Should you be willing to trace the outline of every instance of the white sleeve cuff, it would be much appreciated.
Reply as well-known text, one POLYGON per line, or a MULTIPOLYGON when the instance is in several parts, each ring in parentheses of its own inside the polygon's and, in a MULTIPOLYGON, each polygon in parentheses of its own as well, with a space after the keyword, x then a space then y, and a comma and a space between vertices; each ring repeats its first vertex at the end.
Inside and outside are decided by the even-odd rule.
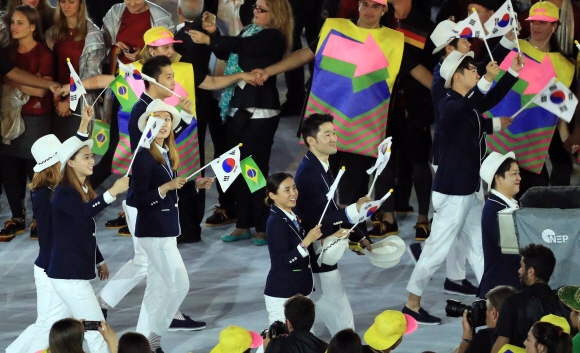
POLYGON ((104 200, 108 205, 117 199, 111 195, 109 191, 106 191, 103 195, 104 200))
POLYGON ((191 122, 194 116, 188 113, 183 110, 180 113, 181 120, 182 120, 187 124, 189 125, 191 122))
POLYGON ((105 262, 106 261, 103 261, 101 262, 97 264, 96 263, 96 267, 98 267, 102 266, 105 262))
POLYGON ((308 250, 307 252, 305 249, 300 245, 302 244, 298 244, 297 248, 302 257, 304 258, 308 256, 309 256, 308 250))
POLYGON ((519 78, 519 73, 515 71, 510 67, 508 70, 509 73, 513 76, 517 78, 518 76, 519 78))
POLYGON ((492 118, 493 127, 493 131, 496 132, 500 131, 501 129, 501 123, 500 118, 492 118))
POLYGON ((492 82, 486 81, 488 80, 484 77, 483 78, 482 76, 477 85, 478 89, 484 94, 486 94, 491 88, 493 81, 492 82))
POLYGON ((353 223, 353 219, 354 221, 358 216, 359 213, 356 208, 356 203, 350 205, 345 208, 345 211, 350 223, 353 223))
POLYGON ((507 49, 511 50, 515 47, 515 43, 507 38, 506 39, 505 35, 501 38, 500 43, 500 45, 507 49))
POLYGON ((79 130, 78 132, 77 130, 77 135, 84 137, 88 137, 87 138, 89 137, 88 133, 83 133, 79 130))
POLYGON ((165 197, 165 196, 161 194, 160 187, 158 189, 159 195, 163 200, 165 197))

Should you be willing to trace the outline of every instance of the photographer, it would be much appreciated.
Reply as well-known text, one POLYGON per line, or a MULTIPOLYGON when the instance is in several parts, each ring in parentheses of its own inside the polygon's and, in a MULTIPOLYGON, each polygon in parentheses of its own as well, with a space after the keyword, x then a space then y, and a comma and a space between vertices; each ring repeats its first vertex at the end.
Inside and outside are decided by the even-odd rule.
POLYGON ((490 353, 497 353, 506 343, 522 347, 531 327, 545 315, 552 314, 568 318, 570 314, 570 309, 561 303, 556 292, 552 290, 548 284, 556 264, 556 260, 552 251, 544 245, 530 244, 520 250, 521 259, 519 273, 520 279, 523 289, 508 297, 501 309, 501 314, 496 326, 495 333, 498 337, 490 353))
POLYGON ((464 310, 462 323, 463 329, 462 340, 457 350, 457 353, 488 353, 492 350, 493 334, 499 315, 501 306, 507 297, 515 293, 516 289, 510 286, 497 286, 486 293, 486 303, 485 324, 487 328, 479 330, 475 335, 473 333, 474 329, 471 325, 468 316, 468 310, 464 310))
POLYGON ((314 323, 315 317, 315 306, 311 299, 299 294, 288 299, 284 306, 284 313, 286 320, 286 327, 287 335, 281 335, 278 333, 271 335, 270 329, 264 341, 263 345, 265 353, 299 353, 323 353, 327 350, 328 344, 314 336, 310 331, 314 323))

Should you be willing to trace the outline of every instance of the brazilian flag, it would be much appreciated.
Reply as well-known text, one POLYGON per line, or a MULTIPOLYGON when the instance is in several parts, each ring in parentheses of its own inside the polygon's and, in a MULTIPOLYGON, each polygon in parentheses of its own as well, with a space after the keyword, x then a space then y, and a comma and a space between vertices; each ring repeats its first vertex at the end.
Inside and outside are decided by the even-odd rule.
POLYGON ((122 107, 122 110, 126 112, 131 112, 133 106, 138 100, 138 98, 127 82, 122 75, 118 75, 111 83, 109 86, 119 101, 122 107))
POLYGON ((250 156, 241 161, 240 164, 242 173, 241 173, 247 184, 251 192, 253 193, 262 188, 266 186, 266 180, 264 176, 254 160, 250 156))
POLYGON ((110 140, 110 124, 105 123, 100 120, 95 120, 92 136, 93 144, 92 153, 99 155, 104 155, 108 149, 110 140))

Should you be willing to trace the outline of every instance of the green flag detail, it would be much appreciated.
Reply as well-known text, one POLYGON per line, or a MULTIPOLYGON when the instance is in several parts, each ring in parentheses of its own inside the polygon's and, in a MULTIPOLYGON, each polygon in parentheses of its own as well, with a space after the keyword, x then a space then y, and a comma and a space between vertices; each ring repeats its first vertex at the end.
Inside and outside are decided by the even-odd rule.
POLYGON ((133 106, 138 100, 138 98, 127 82, 122 75, 118 75, 111 83, 109 86, 119 101, 122 107, 122 110, 126 112, 131 112, 133 106))
POLYGON ((100 120, 95 120, 92 135, 93 144, 92 153, 99 155, 104 155, 108 149, 110 140, 110 124, 105 123, 100 120))
POLYGON ((247 184, 251 192, 253 193, 262 188, 266 186, 266 180, 260 169, 258 167, 256 163, 250 156, 240 162, 242 173, 241 173, 247 184))

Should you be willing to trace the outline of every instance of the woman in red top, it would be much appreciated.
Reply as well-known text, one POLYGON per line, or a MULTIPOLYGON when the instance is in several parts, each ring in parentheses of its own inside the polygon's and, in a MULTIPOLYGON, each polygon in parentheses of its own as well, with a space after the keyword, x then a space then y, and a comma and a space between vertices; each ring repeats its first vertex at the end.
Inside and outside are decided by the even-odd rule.
MULTIPOLYGON (((21 135, 3 145, 0 154, 0 163, 3 167, 2 174, 7 197, 13 217, 5 223, 4 229, 0 230, 0 236, 8 240, 25 231, 25 223, 23 203, 25 197, 27 177, 31 180, 35 163, 30 151, 32 144, 39 138, 50 133, 50 120, 52 112, 52 98, 49 91, 18 84, 5 77, 4 80, 5 84, 21 91, 30 97, 27 103, 22 106, 20 114, 24 120, 25 130, 21 135)), ((11 19, 11 30, 13 41, 8 50, 9 55, 16 66, 32 74, 51 80, 53 75, 53 57, 49 49, 44 46, 41 31, 41 18, 34 7, 26 5, 21 5, 16 7, 11 19)), ((12 94, 13 90, 5 89, 4 94, 12 94)))
MULTIPOLYGON (((54 52, 56 64, 55 78, 61 84, 68 84, 70 80, 70 71, 67 64, 67 58, 70 58, 71 64, 82 80, 101 74, 102 64, 105 54, 105 47, 102 33, 99 28, 88 19, 85 0, 59 0, 57 4, 54 26, 47 31, 45 36, 47 44, 54 52)), ((70 117, 73 113, 70 109, 69 97, 56 96, 55 101, 56 116, 53 120, 52 125, 53 133, 61 140, 65 140, 71 136, 75 135, 78 124, 78 117, 70 117)), ((79 117, 84 104, 84 99, 81 99, 75 112, 79 117)), ((95 97, 92 93, 85 96, 88 103, 92 104, 95 97)))
POLYGON ((20 5, 29 5, 35 8, 38 12, 41 18, 42 30, 41 34, 44 35, 44 32, 54 25, 54 21, 55 9, 50 4, 48 0, 10 0, 7 7, 7 13, 10 14, 14 12, 16 7, 20 5))

